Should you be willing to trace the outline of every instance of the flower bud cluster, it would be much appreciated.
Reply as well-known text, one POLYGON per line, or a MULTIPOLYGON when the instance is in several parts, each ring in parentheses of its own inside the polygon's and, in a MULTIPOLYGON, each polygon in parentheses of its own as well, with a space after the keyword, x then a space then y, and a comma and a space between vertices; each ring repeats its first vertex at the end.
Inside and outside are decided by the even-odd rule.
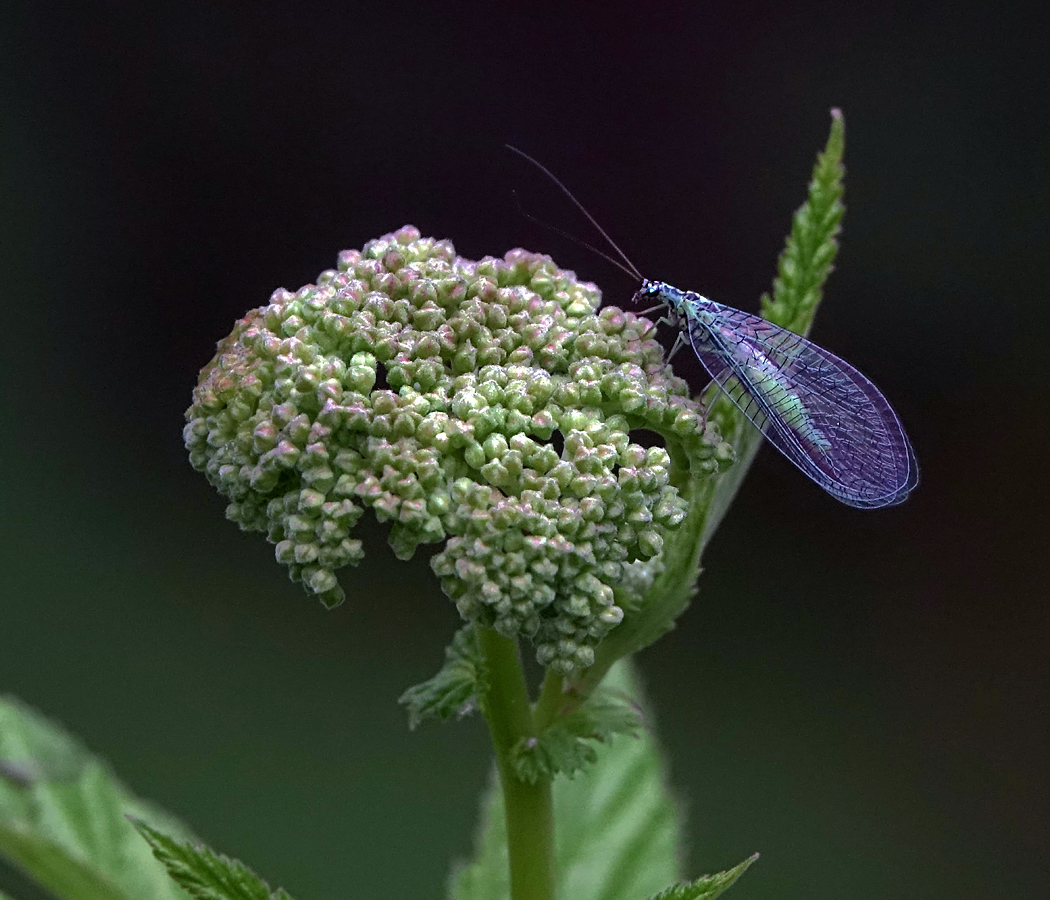
POLYGON ((292 577, 330 606, 344 599, 335 572, 362 559, 362 546, 352 530, 366 508, 392 527, 389 541, 398 557, 409 558, 420 544, 446 543, 431 564, 464 619, 494 627, 506 635, 531 637, 542 664, 565 673, 591 664, 597 644, 624 616, 613 592, 634 564, 658 564, 665 538, 687 513, 685 503, 672 483, 668 451, 632 442, 631 430, 654 430, 689 447, 689 458, 711 475, 725 466, 732 454, 664 361, 651 321, 613 307, 599 310, 600 292, 543 256, 522 250, 475 262, 459 258, 450 243, 422 237, 408 226, 339 257, 338 266, 294 293, 282 289, 238 322, 201 374, 183 432, 191 461, 228 500, 227 515, 244 529, 265 532, 292 577))

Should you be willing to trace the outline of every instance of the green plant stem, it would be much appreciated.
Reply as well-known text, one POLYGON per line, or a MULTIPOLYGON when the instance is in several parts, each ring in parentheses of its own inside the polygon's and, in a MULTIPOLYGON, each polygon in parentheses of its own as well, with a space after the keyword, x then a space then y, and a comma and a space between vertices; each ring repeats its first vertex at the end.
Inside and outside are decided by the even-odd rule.
POLYGON ((512 900, 554 900, 555 893, 553 804, 550 778, 542 778, 532 785, 517 778, 511 759, 512 750, 519 740, 535 736, 535 728, 517 642, 506 638, 489 628, 479 628, 479 644, 485 660, 487 685, 482 706, 494 746, 505 805, 512 900))
POLYGON ((544 679, 534 712, 534 723, 537 733, 542 732, 565 707, 564 679, 562 675, 552 670, 548 670, 544 679))

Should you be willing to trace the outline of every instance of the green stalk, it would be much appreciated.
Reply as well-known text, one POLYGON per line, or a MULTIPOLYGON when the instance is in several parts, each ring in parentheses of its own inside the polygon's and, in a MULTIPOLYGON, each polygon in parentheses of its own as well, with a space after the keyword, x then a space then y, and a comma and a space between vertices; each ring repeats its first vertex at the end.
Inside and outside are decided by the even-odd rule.
POLYGON ((486 688, 483 709, 495 750, 505 805, 512 900, 554 900, 555 892, 553 804, 550 778, 542 778, 532 785, 517 778, 511 759, 511 751, 518 741, 535 735, 535 728, 517 642, 502 636, 491 628, 478 628, 478 640, 485 660, 486 688))
POLYGON ((564 690, 565 686, 563 676, 549 669, 542 684, 541 691, 534 710, 534 726, 537 733, 542 732, 560 714, 568 709, 564 690))

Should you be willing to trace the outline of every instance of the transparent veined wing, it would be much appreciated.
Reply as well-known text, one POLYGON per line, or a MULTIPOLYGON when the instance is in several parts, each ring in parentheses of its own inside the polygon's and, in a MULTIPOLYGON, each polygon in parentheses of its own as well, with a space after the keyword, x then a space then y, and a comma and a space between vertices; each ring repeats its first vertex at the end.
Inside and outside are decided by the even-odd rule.
POLYGON ((802 471, 840 501, 858 508, 877 508, 901 503, 918 483, 918 469, 913 450, 899 418, 880 391, 864 375, 844 361, 802 337, 756 316, 701 298, 694 310, 686 309, 686 322, 691 344, 705 369, 763 435, 802 471))

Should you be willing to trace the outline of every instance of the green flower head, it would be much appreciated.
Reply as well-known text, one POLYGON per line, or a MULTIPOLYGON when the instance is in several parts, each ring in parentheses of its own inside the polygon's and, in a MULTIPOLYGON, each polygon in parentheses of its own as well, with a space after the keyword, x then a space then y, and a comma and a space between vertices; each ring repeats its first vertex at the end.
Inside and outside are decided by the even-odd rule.
POLYGON ((541 255, 520 250, 476 262, 458 258, 450 242, 424 238, 409 226, 339 256, 338 266, 294 293, 282 289, 239 321, 199 377, 184 434, 191 461, 228 500, 227 515, 244 529, 265 532, 291 576, 330 607, 345 599, 335 572, 363 557, 353 530, 366 507, 391 526, 390 543, 398 558, 410 558, 420 544, 443 544, 431 565, 464 619, 532 640, 542 665, 566 673, 591 665, 596 647, 659 570, 664 541, 688 511, 671 453, 661 447, 642 447, 630 433, 641 428, 659 433, 695 469, 714 475, 733 455, 666 363, 651 321, 613 307, 600 309, 600 291, 541 255))

